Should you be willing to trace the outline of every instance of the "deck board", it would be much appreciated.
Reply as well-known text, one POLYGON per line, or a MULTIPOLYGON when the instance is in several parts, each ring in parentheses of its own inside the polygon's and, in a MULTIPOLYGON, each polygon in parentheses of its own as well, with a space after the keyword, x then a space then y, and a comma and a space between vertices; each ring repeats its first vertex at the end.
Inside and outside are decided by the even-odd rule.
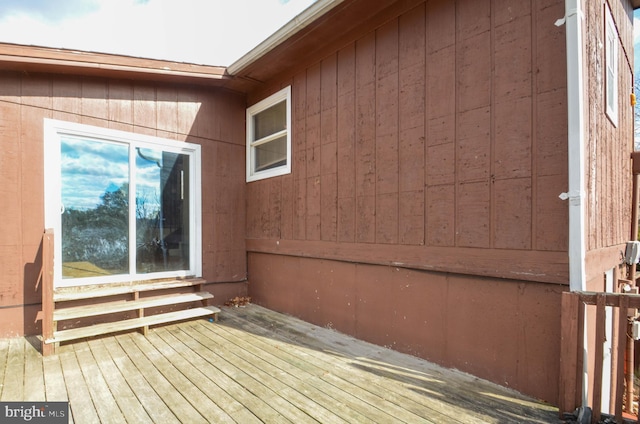
MULTIPOLYGON (((361 377, 360 372, 353 375, 349 373, 354 364, 345 364, 343 360, 345 357, 339 351, 323 349, 326 351, 330 351, 333 355, 326 355, 317 350, 318 346, 314 344, 302 348, 290 343, 290 338, 286 336, 279 336, 282 343, 280 350, 285 350, 288 354, 287 360, 294 364, 299 363, 299 358, 306 358, 310 365, 319 369, 320 375, 325 375, 336 369, 343 369, 349 377, 350 386, 345 386, 344 382, 335 382, 345 391, 350 392, 371 391, 375 393, 386 393, 386 398, 398 400, 398 392, 392 380, 382 380, 382 385, 370 379, 361 377)), ((262 328, 258 325, 250 325, 240 320, 236 323, 246 331, 251 333, 262 332, 262 328)), ((416 398, 421 398, 412 394, 400 389, 401 401, 405 407, 416 398)), ((437 410, 432 409, 428 415, 436 422, 447 422, 446 415, 437 410)), ((365 403, 369 409, 377 402, 377 398, 365 403)), ((422 407, 429 408, 427 404, 421 403, 422 407)), ((455 418, 455 422, 459 422, 459 418, 455 418)), ((232 337, 237 337, 237 334, 232 334, 232 337)), ((275 322, 270 325, 277 325, 275 322)), ((406 417, 410 419, 414 417, 406 417)))
MULTIPOLYGON (((199 389, 185 373, 176 366, 175 354, 170 346, 163 344, 161 350, 156 348, 148 338, 135 338, 134 341, 148 359, 168 381, 171 381, 176 391, 183 395, 206 422, 231 422, 231 418, 209 397, 209 394, 199 389)), ((178 412, 177 417, 183 417, 182 412, 178 412)), ((152 333, 150 338, 155 338, 152 333)))
MULTIPOLYGON (((68 401, 68 396, 60 361, 58 357, 46 357, 42 359, 42 366, 44 382, 45 395, 46 401, 68 401)), ((69 424, 74 423, 71 411, 69 411, 69 424)), ((30 400, 32 399, 26 398, 22 400, 30 400)))
POLYGON ((200 351, 198 347, 198 342, 194 342, 190 346, 173 337, 169 339, 165 334, 164 341, 168 340, 172 347, 181 357, 173 359, 185 369, 197 369, 201 374, 203 378, 198 380, 198 384, 215 399, 219 401, 221 405, 236 422, 256 423, 261 422, 255 413, 269 407, 264 401, 246 390, 234 380, 220 371, 210 360, 215 357, 214 353, 208 350, 200 351))
POLYGON ((120 409, 116 400, 112 394, 107 382, 108 377, 103 376, 95 359, 89 347, 86 342, 81 342, 73 345, 75 354, 85 381, 90 382, 87 386, 97 413, 102 423, 111 423, 115 424, 124 422, 124 417, 120 409))
MULTIPOLYGON (((310 397, 315 402, 321 402, 328 408, 335 410, 339 409, 348 422, 390 422, 398 419, 391 412, 384 400, 379 398, 372 400, 363 394, 360 387, 349 382, 334 378, 331 374, 332 366, 320 367, 315 357, 306 352, 284 344, 265 343, 246 332, 231 329, 221 326, 216 328, 201 326, 197 327, 203 337, 207 337, 208 333, 213 333, 217 337, 222 336, 227 343, 238 345, 240 352, 247 352, 248 355, 263 359, 258 365, 262 368, 269 369, 268 361, 276 365, 271 365, 282 372, 297 377, 297 383, 291 385, 299 390, 311 392, 310 397), (250 338, 243 342, 245 335, 250 338)), ((421 421, 420 417, 411 417, 417 422, 421 421)))
POLYGON ((124 415, 127 422, 136 423, 153 423, 153 419, 149 415, 138 398, 135 393, 128 384, 125 378, 120 372, 120 370, 112 359, 107 350, 100 340, 94 340, 88 343, 101 375, 110 377, 105 380, 118 405, 119 409, 124 415))
MULTIPOLYGON (((245 360, 235 349, 233 354, 229 354, 224 351, 219 351, 212 363, 227 364, 231 365, 220 370, 228 375, 242 373, 242 378, 238 380, 246 390, 250 391, 262 399, 268 399, 272 408, 283 417, 294 423, 342 422, 340 417, 334 414, 329 410, 320 406, 314 402, 309 402, 305 396, 297 391, 293 392, 286 391, 291 387, 283 383, 274 375, 269 373, 265 370, 257 367, 253 364, 259 357, 249 361, 245 360)), ((193 349, 199 351, 200 355, 206 355, 207 350, 216 346, 208 342, 201 334, 189 328, 175 335, 176 339, 184 341, 197 340, 199 345, 195 345, 193 349)))
POLYGON ((133 332, 63 344, 57 354, 43 358, 38 351, 39 346, 32 338, 0 340, 0 399, 4 401, 69 400, 72 422, 251 423, 269 422, 314 423, 559 423, 557 409, 513 391, 459 372, 447 370, 417 358, 357 340, 326 328, 318 327, 255 305, 242 308, 223 308, 217 324, 201 319, 152 328, 147 336, 133 332))
POLYGON ((23 384, 24 380, 25 356, 25 341, 21 339, 13 339, 9 341, 8 350, 8 356, 5 368, 5 377, 1 400, 4 401, 20 401, 24 396, 24 388, 23 384))
MULTIPOLYGON (((223 326, 196 326, 182 330, 199 341, 206 346, 216 342, 208 336, 210 331, 220 330, 218 334, 222 336, 227 343, 235 344, 239 347, 238 352, 239 357, 252 364, 252 369, 257 369, 269 374, 280 382, 278 390, 289 392, 293 389, 300 392, 296 401, 301 403, 303 408, 309 407, 314 409, 323 408, 330 411, 335 410, 337 414, 350 422, 367 423, 382 422, 372 420, 364 414, 359 413, 358 409, 366 408, 363 403, 351 402, 347 405, 349 398, 354 398, 348 393, 340 399, 333 398, 326 393, 329 392, 327 385, 322 385, 316 377, 310 377, 309 373, 294 366, 274 354, 278 349, 268 344, 261 344, 259 340, 252 338, 254 343, 244 341, 242 337, 233 337, 233 335, 226 334, 223 326), (312 404, 317 403, 317 407, 312 404)), ((308 414, 319 418, 325 414, 321 410, 308 414)), ((379 418, 390 419, 387 415, 379 418)))
MULTIPOLYGON (((260 395, 265 393, 264 388, 260 387, 255 388, 250 384, 249 377, 241 370, 231 364, 225 363, 225 359, 217 354, 222 351, 215 346, 211 350, 205 353, 205 356, 199 355, 193 357, 194 364, 221 384, 224 389, 237 401, 242 404, 252 412, 255 416, 264 421, 274 421, 289 422, 289 420, 280 415, 270 402, 270 398, 261 397, 260 395)), ((191 351, 198 349, 199 341, 181 337, 177 339, 183 342, 183 353, 186 348, 191 351)), ((180 336, 180 331, 173 334, 178 337, 180 336)), ((181 348, 176 343, 176 348, 181 348)))
MULTIPOLYGON (((400 421, 410 423, 428 422, 439 423, 457 423, 461 422, 459 417, 452 417, 447 415, 427 404, 415 403, 411 392, 394 390, 392 380, 384 380, 381 385, 367 377, 368 373, 354 372, 354 368, 349 365, 345 366, 340 356, 336 357, 337 352, 333 350, 332 355, 327 355, 309 347, 302 347, 288 343, 286 337, 282 337, 277 348, 284 360, 294 367, 300 367, 304 372, 316 375, 319 381, 323 382, 322 390, 331 393, 335 393, 336 400, 343 399, 348 396, 363 405, 360 409, 377 422, 394 421, 400 421), (345 373, 335 373, 335 369, 341 369, 345 373), (348 376, 347 380, 342 376, 348 376)), ((262 327, 255 325, 251 326, 239 319, 236 325, 243 325, 245 333, 252 333, 261 332, 262 327)), ((243 333, 233 329, 228 329, 232 332, 231 338, 240 338, 243 333)))
POLYGON ((156 392, 154 388, 136 366, 129 356, 112 336, 90 343, 95 343, 101 345, 108 352, 123 378, 135 394, 139 402, 154 422, 173 423, 178 423, 180 422, 160 396, 156 392))
POLYGON ((45 401, 46 399, 44 379, 43 364, 39 353, 33 346, 40 344, 34 336, 27 339, 28 342, 25 346, 24 376, 23 397, 35 401, 45 401))
POLYGON ((130 358, 141 374, 149 383, 153 387, 156 392, 179 420, 194 423, 206 423, 205 419, 194 407, 180 390, 180 381, 174 382, 166 377, 167 373, 171 377, 170 372, 159 364, 158 368, 144 353, 130 335, 126 335, 117 337, 117 341, 130 358))
POLYGON ((83 423, 90 423, 99 422, 99 417, 92 399, 90 393, 87 383, 85 380, 73 349, 65 349, 65 354, 59 356, 69 401, 74 422, 83 423))
POLYGON ((4 384, 6 364, 7 364, 9 351, 9 339, 1 339, 0 342, 0 401, 2 399, 4 384))

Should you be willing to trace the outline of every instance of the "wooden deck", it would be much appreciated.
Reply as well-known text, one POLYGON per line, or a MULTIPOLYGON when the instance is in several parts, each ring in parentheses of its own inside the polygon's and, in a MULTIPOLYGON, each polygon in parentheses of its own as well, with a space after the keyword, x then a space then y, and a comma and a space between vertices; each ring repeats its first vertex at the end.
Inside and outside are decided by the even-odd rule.
POLYGON ((74 423, 222 423, 226 422, 249 423, 388 423, 559 423, 557 409, 498 386, 458 372, 443 369, 425 361, 357 340, 329 329, 318 327, 254 305, 241 308, 224 308, 217 323, 199 320, 159 327, 151 330, 147 337, 134 332, 62 345, 57 354, 44 358, 39 354, 39 338, 0 340, 0 401, 69 401, 74 423))

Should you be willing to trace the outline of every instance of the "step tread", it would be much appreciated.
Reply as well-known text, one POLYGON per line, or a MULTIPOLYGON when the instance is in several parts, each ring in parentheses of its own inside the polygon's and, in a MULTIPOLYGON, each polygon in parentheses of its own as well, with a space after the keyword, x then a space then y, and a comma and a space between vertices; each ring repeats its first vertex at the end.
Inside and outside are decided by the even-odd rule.
POLYGON ((147 308, 176 304, 200 301, 211 299, 215 296, 208 292, 196 292, 194 293, 184 293, 149 297, 136 300, 125 300, 64 308, 55 310, 53 314, 53 320, 58 321, 109 314, 147 308))
POLYGON ((175 288, 188 287, 207 283, 205 279, 199 278, 184 279, 148 282, 122 283, 117 283, 101 285, 93 285, 56 288, 54 291, 54 302, 59 302, 88 299, 92 298, 113 296, 138 292, 161 290, 175 288))
POLYGON ((45 340, 45 343, 56 343, 111 333, 139 328, 147 326, 172 322, 200 317, 219 313, 220 309, 213 306, 207 306, 160 314, 120 321, 92 325, 91 326, 55 331, 52 339, 45 340))

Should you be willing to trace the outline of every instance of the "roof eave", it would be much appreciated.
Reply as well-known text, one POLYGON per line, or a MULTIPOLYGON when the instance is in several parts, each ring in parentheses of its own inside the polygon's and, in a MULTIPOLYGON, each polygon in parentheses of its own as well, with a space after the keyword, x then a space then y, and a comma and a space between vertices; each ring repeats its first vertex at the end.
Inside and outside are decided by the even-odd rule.
POLYGON ((0 43, 0 69, 21 71, 87 75, 94 76, 142 79, 157 81, 179 80, 199 84, 217 85, 229 79, 224 67, 219 67, 158 60, 80 51, 4 43, 0 43))
POLYGON ((266 55, 272 50, 291 37, 343 2, 345 0, 318 0, 257 46, 226 68, 229 75, 237 75, 258 60, 266 55))

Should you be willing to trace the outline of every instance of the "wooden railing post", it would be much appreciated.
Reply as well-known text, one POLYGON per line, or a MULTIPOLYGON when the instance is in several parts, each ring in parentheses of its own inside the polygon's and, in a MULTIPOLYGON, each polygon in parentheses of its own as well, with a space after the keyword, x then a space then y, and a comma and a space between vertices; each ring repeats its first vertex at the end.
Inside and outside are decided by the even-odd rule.
POLYGON ((629 305, 629 297, 623 296, 620 300, 620 305, 618 309, 618 323, 617 328, 618 332, 617 339, 617 345, 616 353, 617 357, 616 366, 613 371, 616 375, 615 380, 616 384, 614 405, 613 412, 617 422, 622 422, 623 413, 622 408, 623 403, 625 376, 624 368, 625 354, 626 349, 624 344, 627 339, 628 321, 627 312, 629 305))
POLYGON ((593 395, 593 422, 599 422, 601 417, 602 407, 602 391, 604 350, 605 336, 605 293, 598 293, 596 297, 595 347, 594 358, 594 372, 593 395))
POLYGON ((43 268, 42 279, 42 352, 43 356, 51 355, 54 351, 54 344, 44 342, 48 339, 52 339, 54 330, 53 325, 53 310, 54 306, 53 295, 53 276, 54 254, 54 235, 52 229, 46 229, 43 237, 42 264, 43 268))
POLYGON ((562 418, 564 412, 573 411, 577 408, 576 400, 581 389, 581 382, 578 378, 581 373, 581 367, 578 371, 578 365, 582 362, 578 356, 581 351, 582 341, 582 336, 579 331, 580 326, 579 321, 579 316, 580 310, 579 305, 580 301, 578 293, 563 292, 561 302, 561 329, 560 362, 559 397, 558 402, 560 417, 562 418))

